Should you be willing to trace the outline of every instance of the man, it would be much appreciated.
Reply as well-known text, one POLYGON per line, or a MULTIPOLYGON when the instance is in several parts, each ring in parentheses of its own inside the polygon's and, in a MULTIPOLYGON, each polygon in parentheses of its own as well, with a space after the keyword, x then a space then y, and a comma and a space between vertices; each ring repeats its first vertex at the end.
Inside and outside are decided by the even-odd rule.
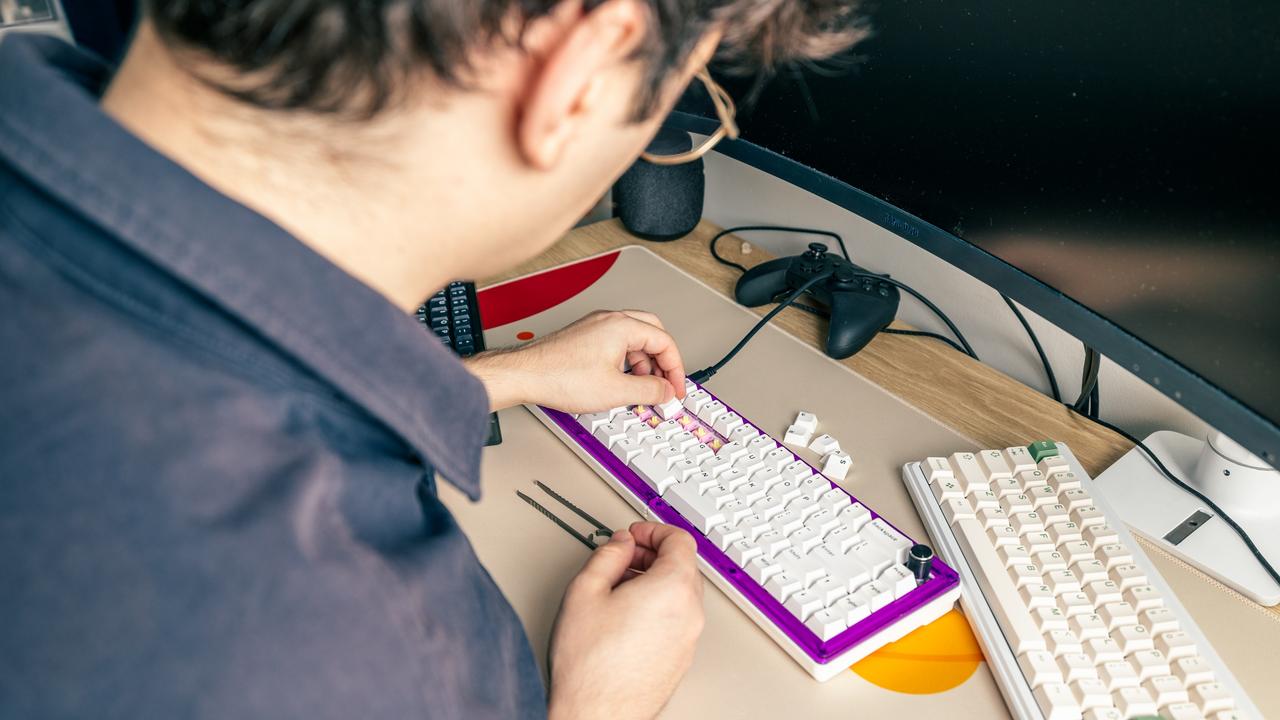
POLYGON ((816 57, 841 48, 858 32, 848 4, 826 0, 236 0, 151 0, 120 70, 112 77, 86 56, 50 39, 11 38, 0 47, 0 389, 0 714, 9 717, 574 717, 650 718, 661 708, 689 664, 702 621, 692 539, 671 528, 638 522, 595 553, 564 594, 545 690, 520 624, 436 495, 437 475, 475 499, 486 413, 522 402, 582 411, 682 396, 684 368, 677 348, 656 317, 639 311, 598 313, 536 343, 459 362, 412 321, 410 310, 452 278, 485 277, 537 254, 560 236, 635 158, 684 87, 717 51, 738 62, 816 57), (629 566, 648 570, 623 582, 629 566))

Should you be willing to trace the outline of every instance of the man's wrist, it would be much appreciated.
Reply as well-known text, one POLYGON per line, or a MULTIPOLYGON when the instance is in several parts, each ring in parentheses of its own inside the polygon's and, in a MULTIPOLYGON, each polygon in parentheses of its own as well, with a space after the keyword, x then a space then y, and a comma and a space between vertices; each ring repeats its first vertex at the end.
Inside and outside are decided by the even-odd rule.
POLYGON ((496 411, 533 401, 530 396, 528 383, 521 353, 517 350, 492 350, 462 360, 467 369, 482 382, 489 398, 491 411, 496 411))

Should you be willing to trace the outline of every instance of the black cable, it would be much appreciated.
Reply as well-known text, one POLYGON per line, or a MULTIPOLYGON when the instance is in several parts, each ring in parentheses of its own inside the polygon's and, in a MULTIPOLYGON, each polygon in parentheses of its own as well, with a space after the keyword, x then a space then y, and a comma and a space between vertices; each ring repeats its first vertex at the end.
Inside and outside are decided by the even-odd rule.
POLYGON ((921 294, 909 286, 888 276, 867 272, 855 272, 853 277, 862 277, 889 283, 907 292, 925 305, 938 317, 944 322, 963 347, 963 352, 976 360, 980 360, 964 336, 946 314, 933 303, 921 294))
POLYGON ((763 316, 749 332, 718 362, 711 366, 690 374, 689 379, 696 383, 701 384, 707 381, 728 363, 770 320, 784 309, 792 304, 805 292, 820 281, 825 280, 829 277, 830 273, 824 273, 811 278, 777 305, 770 312, 763 316))
POLYGON ((1009 297, 1002 294, 1001 297, 1016 317, 1029 337, 1042 364, 1049 384, 1052 396, 1055 401, 1061 402, 1060 389, 1050 362, 1037 336, 1020 310, 1009 297))
POLYGON ((1083 369, 1080 394, 1075 402, 1071 404, 1072 408, 1078 412, 1084 413, 1088 406, 1093 390, 1096 385, 1100 368, 1100 356, 1097 351, 1085 344, 1085 364, 1083 369))
POLYGON ((954 341, 947 337, 937 333, 926 331, 898 329, 896 328, 885 328, 881 332, 889 334, 908 336, 929 337, 944 342, 961 354, 966 354, 963 348, 954 341))
POLYGON ((1089 414, 1092 419, 1096 419, 1100 417, 1100 379, 1096 378, 1090 395, 1089 406, 1089 414))
POLYGON ((1122 436, 1144 452, 1148 459, 1167 479, 1199 500, 1230 526, 1245 544, 1263 568, 1276 583, 1280 586, 1280 575, 1256 546, 1245 530, 1209 498, 1174 475, 1160 460, 1153 451, 1142 442, 1124 430, 1102 419, 1094 417, 1088 419, 1122 436))
POLYGON ((745 273, 747 268, 740 264, 726 259, 719 255, 717 249, 717 241, 724 236, 733 233, 755 231, 765 231, 788 232, 823 236, 832 238, 836 240, 845 259, 852 262, 842 237, 835 232, 819 229, 769 225, 754 225, 733 227, 722 230, 712 237, 709 244, 710 253, 715 260, 721 264, 736 268, 745 273))

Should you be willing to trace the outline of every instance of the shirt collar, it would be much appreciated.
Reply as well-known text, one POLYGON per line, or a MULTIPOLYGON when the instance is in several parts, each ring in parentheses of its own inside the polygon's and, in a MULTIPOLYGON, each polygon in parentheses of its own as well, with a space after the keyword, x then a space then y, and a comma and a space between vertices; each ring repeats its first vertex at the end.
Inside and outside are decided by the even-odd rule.
POLYGON ((42 189, 249 326, 282 352, 290 355, 396 433, 438 471, 473 500, 479 497, 479 466, 488 402, 481 383, 442 345, 405 312, 316 253, 274 223, 221 194, 125 130, 97 107, 97 96, 110 76, 105 65, 56 39, 19 34, 0 45, 0 158, 42 189))

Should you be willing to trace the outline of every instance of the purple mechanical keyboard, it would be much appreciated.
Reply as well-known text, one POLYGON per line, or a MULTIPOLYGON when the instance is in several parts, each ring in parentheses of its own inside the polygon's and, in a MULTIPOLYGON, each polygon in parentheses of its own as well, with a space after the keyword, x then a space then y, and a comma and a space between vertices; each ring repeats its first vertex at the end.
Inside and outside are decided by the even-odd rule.
POLYGON ((949 611, 960 593, 956 571, 936 559, 922 582, 906 567, 907 555, 915 542, 776 440, 761 431, 704 388, 688 381, 686 399, 656 407, 632 406, 576 416, 540 407, 536 414, 644 516, 685 529, 696 538, 703 572, 816 679, 827 680, 874 650, 949 611))

